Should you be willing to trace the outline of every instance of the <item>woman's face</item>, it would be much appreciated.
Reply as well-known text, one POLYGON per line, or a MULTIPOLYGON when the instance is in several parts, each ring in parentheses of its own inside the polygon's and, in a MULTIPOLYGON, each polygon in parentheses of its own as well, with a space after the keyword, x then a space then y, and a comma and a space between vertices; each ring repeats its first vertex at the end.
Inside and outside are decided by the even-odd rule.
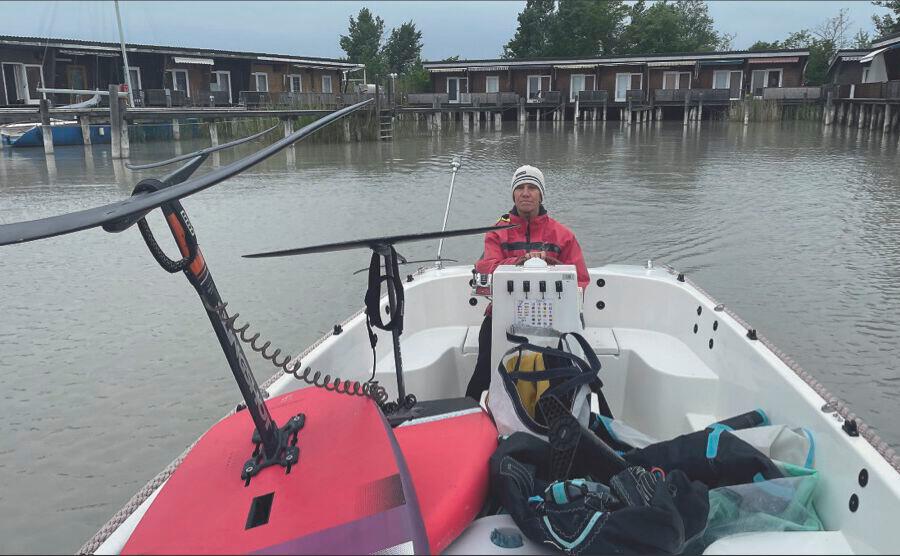
POLYGON ((533 213, 537 211, 540 205, 541 197, 540 189, 534 184, 525 182, 519 185, 514 189, 513 193, 514 203, 516 208, 519 213, 533 213))

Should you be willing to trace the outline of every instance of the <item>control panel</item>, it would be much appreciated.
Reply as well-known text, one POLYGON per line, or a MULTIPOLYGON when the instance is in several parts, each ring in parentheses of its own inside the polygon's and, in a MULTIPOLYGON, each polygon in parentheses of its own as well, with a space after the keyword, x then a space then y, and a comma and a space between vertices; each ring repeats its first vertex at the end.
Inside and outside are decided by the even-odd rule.
POLYGON ((536 258, 528 260, 523 266, 511 266, 503 265, 496 268, 492 277, 493 308, 492 341, 492 372, 496 369, 503 354, 514 345, 505 338, 508 330, 517 335, 528 337, 530 342, 537 345, 556 347, 559 334, 565 332, 584 332, 581 316, 582 293, 578 285, 575 265, 548 266, 546 262, 536 258))

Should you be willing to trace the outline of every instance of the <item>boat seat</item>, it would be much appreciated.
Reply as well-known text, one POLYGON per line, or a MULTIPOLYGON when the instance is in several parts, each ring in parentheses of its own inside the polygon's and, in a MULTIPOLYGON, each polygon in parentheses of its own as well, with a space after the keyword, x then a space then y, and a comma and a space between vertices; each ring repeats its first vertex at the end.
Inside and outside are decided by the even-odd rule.
MULTIPOLYGON (((585 329, 585 338, 593 348, 596 355, 620 355, 619 346, 614 331, 610 328, 590 327, 585 329)), ((462 350, 463 354, 477 354, 479 350, 478 338, 480 330, 480 325, 468 327, 462 350)))
POLYGON ((764 555, 787 554, 853 554, 857 552, 851 547, 843 533, 839 531, 805 531, 803 532, 762 532, 737 534, 722 538, 710 545, 703 554, 708 555, 741 554, 764 555))

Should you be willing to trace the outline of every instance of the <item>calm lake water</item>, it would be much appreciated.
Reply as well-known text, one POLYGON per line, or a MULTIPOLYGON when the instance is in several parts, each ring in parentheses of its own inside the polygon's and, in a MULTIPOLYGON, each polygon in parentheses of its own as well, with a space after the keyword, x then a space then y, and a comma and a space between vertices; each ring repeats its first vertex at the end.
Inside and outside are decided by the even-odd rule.
MULTIPOLYGON (((399 138, 393 143, 300 145, 238 177, 184 201, 223 297, 277 345, 297 352, 361 306, 365 276, 351 273, 368 265, 369 253, 357 251, 260 261, 239 258, 242 254, 378 235, 439 229, 446 200, 451 155, 462 157, 449 227, 487 226, 510 207, 509 180, 512 170, 523 162, 540 166, 547 177, 547 209, 577 233, 589 265, 672 263, 745 318, 846 401, 896 447, 900 446, 900 182, 897 137, 803 123, 737 125, 711 122, 685 129, 678 121, 642 128, 599 122, 578 129, 546 122, 521 132, 513 122, 502 130, 399 138)), ((237 402, 239 396, 199 301, 182 275, 167 275, 151 257, 135 228, 114 236, 98 230, 0 249, 0 407, 0 552, 72 552, 78 549, 124 502, 237 402)), ((99 205, 126 197, 139 179, 160 174, 131 172, 109 158, 108 145, 59 149, 51 165, 40 150, 0 150, 0 223, 43 217, 99 205)), ((480 237, 446 240, 444 254, 467 264, 481 254, 480 237)), ((132 144, 132 163, 160 160, 176 154, 173 144, 132 144)), ((403 247, 410 259, 434 256, 436 242, 403 247)), ((258 379, 266 380, 274 369, 251 357, 258 379)), ((255 147, 220 155, 223 164, 255 147)), ((184 142, 183 153, 206 144, 184 142)), ((161 217, 151 219, 162 238, 161 217)))

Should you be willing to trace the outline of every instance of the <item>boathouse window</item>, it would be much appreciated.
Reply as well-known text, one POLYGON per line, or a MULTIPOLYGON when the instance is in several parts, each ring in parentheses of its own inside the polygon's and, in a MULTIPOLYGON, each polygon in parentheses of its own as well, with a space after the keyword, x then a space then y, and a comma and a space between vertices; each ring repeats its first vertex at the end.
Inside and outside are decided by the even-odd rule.
POLYGON ((42 69, 42 65, 25 65, 25 72, 27 81, 28 101, 29 104, 39 104, 41 98, 46 98, 46 93, 38 93, 37 88, 44 88, 44 82, 42 69))
POLYGON ((286 81, 290 92, 302 92, 302 79, 301 75, 297 74, 290 74, 285 76, 286 81))
POLYGON ((88 89, 87 84, 85 67, 81 65, 68 65, 66 68, 66 72, 68 88, 73 89, 79 89, 83 90, 88 89))
POLYGON ((266 73, 258 72, 253 72, 252 75, 252 79, 256 92, 268 92, 268 76, 266 73))
POLYGON ((730 93, 729 98, 733 100, 741 97, 743 71, 722 70, 714 71, 713 89, 729 89, 730 93))
POLYGON ((184 92, 188 98, 190 95, 188 75, 187 70, 181 69, 173 69, 169 70, 166 70, 165 79, 166 88, 184 92))
POLYGON ((486 84, 485 93, 499 93, 499 76, 486 76, 486 84))
POLYGON ((626 99, 628 90, 642 90, 642 73, 616 73, 616 81, 615 102, 624 102, 626 99))
POLYGON ((232 96, 230 78, 230 71, 214 71, 211 73, 210 84, 210 91, 219 92, 228 92, 228 101, 230 105, 233 101, 232 96))
POLYGON ((690 72, 664 72, 663 77, 663 89, 691 89, 691 76, 690 72))
POLYGON ((751 87, 754 95, 761 96, 763 88, 776 88, 782 86, 782 74, 783 70, 779 68, 780 69, 757 70, 753 70, 751 77, 751 87))
POLYGON ((529 75, 527 78, 527 97, 529 102, 535 102, 540 100, 540 93, 549 90, 551 77, 548 75, 529 75))
POLYGON ((322 93, 333 93, 332 82, 332 75, 322 75, 322 93))
POLYGON ((572 74, 570 78, 570 100, 575 101, 580 91, 589 91, 594 90, 594 75, 582 74, 572 74))
POLYGON ((134 94, 142 89, 141 79, 140 72, 140 68, 136 66, 129 66, 129 86, 134 94))

